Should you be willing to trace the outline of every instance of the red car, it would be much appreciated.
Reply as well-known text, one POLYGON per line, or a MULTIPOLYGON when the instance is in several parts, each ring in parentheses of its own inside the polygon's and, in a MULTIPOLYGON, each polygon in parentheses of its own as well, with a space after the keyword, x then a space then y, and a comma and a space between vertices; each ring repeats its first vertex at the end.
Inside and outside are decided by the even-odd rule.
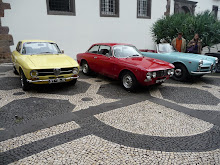
POLYGON ((167 79, 174 74, 174 65, 167 62, 155 59, 142 56, 141 52, 134 46, 129 44, 109 43, 98 43, 93 45, 84 53, 77 54, 77 59, 78 63, 82 66, 82 71, 85 75, 89 75, 92 71, 112 78, 121 80, 122 86, 127 90, 134 90, 140 84, 145 86, 150 85, 157 84, 161 84, 167 79))

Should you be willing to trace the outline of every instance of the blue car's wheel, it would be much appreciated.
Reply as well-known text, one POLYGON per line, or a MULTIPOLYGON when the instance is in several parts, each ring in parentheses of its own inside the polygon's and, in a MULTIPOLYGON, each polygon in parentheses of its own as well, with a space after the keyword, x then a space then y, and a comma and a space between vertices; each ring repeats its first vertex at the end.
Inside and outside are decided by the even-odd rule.
POLYGON ((174 63, 175 67, 173 78, 174 79, 178 81, 185 81, 189 76, 189 74, 187 68, 182 64, 177 63, 179 64, 175 64, 174 63))

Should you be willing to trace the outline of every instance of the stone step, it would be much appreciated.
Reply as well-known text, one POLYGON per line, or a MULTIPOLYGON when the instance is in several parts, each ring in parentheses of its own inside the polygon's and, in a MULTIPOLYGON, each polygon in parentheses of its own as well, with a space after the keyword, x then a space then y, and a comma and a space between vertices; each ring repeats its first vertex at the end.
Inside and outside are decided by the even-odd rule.
POLYGON ((8 34, 0 34, 0 41, 5 40, 3 41, 8 41, 10 45, 11 45, 15 44, 13 43, 13 39, 12 35, 8 34))
POLYGON ((10 45, 9 41, 5 40, 0 40, 0 47, 9 47, 10 45))
POLYGON ((9 28, 7 27, 1 27, 0 25, 0 34, 8 34, 9 32, 9 28))

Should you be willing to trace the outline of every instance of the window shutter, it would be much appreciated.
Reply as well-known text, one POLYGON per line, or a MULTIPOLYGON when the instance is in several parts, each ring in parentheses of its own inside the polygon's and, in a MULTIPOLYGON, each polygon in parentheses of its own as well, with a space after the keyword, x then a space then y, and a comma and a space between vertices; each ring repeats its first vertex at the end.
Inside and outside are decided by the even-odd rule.
POLYGON ((119 0, 116 0, 116 14, 119 18, 119 0))
POLYGON ((151 17, 151 0, 148 0, 147 3, 147 14, 150 19, 151 17))

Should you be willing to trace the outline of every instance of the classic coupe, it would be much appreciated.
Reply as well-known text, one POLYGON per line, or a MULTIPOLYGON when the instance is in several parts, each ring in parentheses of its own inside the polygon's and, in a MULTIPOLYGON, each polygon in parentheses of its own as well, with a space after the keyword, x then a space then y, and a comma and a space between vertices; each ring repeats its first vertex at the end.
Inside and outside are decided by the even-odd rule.
POLYGON ((79 66, 77 62, 67 55, 63 55, 64 51, 61 51, 56 43, 52 41, 40 40, 24 40, 18 42, 16 49, 12 54, 13 69, 15 74, 20 74, 21 85, 24 91, 30 89, 30 84, 46 84, 66 82, 70 82, 73 84, 75 84, 77 80, 79 71, 79 66))
POLYGON ((77 59, 78 63, 82 66, 82 71, 85 75, 89 75, 92 71, 112 78, 121 80, 122 86, 127 90, 131 91, 135 90, 138 84, 145 85, 161 84, 162 83, 171 76, 173 75, 174 69, 173 71, 174 66, 167 62, 151 58, 144 57, 138 49, 134 46, 129 44, 115 43, 100 43, 92 45, 85 53, 77 54, 77 59))
POLYGON ((144 56, 162 60, 173 64, 175 67, 173 78, 176 80, 180 81, 184 81, 188 79, 189 77, 194 76, 200 77, 206 74, 210 73, 215 72, 217 63, 218 63, 218 58, 209 56, 196 54, 188 53, 184 53, 176 52, 171 45, 167 43, 162 43, 164 44, 158 44, 157 46, 157 50, 140 50, 144 56))

